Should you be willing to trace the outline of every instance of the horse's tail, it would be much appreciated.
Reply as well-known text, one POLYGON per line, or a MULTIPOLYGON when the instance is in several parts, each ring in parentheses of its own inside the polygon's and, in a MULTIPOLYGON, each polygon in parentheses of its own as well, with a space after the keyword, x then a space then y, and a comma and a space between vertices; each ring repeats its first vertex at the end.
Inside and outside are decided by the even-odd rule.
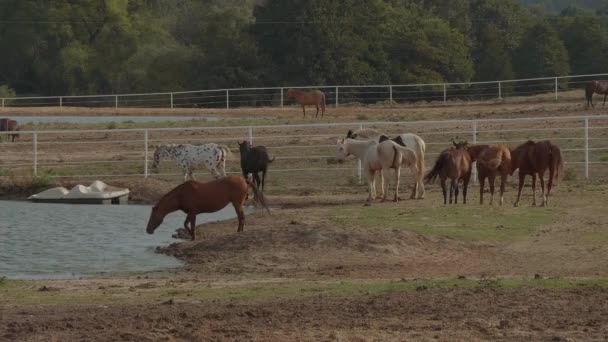
POLYGON ((429 173, 424 177, 425 182, 434 182, 435 180, 439 175, 439 174, 442 170, 447 164, 449 159, 450 153, 449 155, 449 150, 443 150, 445 151, 441 152, 435 163, 433 167, 429 173))
POLYGON ((551 145, 550 149, 551 153, 551 165, 554 170, 554 179, 553 179, 556 183, 556 185, 559 181, 561 175, 563 175, 564 161, 562 153, 560 148, 556 145, 551 145))
POLYGON ((253 191, 254 195, 254 202, 259 204, 263 206, 269 214, 271 214, 265 198, 263 194, 263 192, 262 194, 254 183, 247 179, 245 179, 245 180, 249 187, 251 187, 253 191))
POLYGON ((231 158, 232 158, 233 154, 229 147, 226 145, 218 145, 218 146, 226 155, 226 159, 231 158))

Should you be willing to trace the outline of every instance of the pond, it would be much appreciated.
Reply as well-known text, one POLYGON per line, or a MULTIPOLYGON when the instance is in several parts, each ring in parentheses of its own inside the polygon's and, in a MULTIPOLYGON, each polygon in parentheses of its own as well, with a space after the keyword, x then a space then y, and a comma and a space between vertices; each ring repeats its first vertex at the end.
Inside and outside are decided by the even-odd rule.
POLYGON ((235 118, 225 117, 227 118, 203 116, 198 117, 194 116, 84 116, 75 115, 71 116, 15 116, 10 118, 16 120, 18 124, 22 125, 27 124, 43 124, 66 123, 91 124, 108 123, 114 122, 119 123, 129 122, 138 123, 161 122, 177 122, 196 121, 211 122, 225 120, 233 120, 239 118, 235 118))
MULTIPOLYGON (((181 262, 175 258, 155 253, 155 246, 164 246, 177 241, 171 237, 177 227, 181 227, 185 218, 183 212, 175 212, 169 215, 153 235, 146 234, 145 229, 152 206, 138 205, 82 205, 48 204, 13 201, 0 201, 0 275, 12 279, 61 279, 112 273, 154 271, 180 266, 181 262)), ((230 205, 220 211, 212 214, 202 214, 197 217, 197 223, 201 223, 228 219, 235 216, 234 208, 230 205)))

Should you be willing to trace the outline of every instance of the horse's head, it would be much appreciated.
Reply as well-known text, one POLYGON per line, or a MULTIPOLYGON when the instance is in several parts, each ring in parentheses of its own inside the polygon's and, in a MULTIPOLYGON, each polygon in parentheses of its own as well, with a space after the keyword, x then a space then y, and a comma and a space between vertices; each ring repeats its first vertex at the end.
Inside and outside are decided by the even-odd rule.
POLYGON ((452 140, 453 144, 456 149, 467 149, 468 147, 468 142, 465 140, 463 143, 462 141, 457 143, 455 140, 452 140))
POLYGON ((241 154, 242 154, 248 151, 251 147, 250 143, 248 141, 244 140, 242 143, 237 141, 237 142, 239 146, 239 150, 241 154))
POLYGON ((161 158, 163 158, 166 151, 166 146, 162 145, 156 145, 155 150, 153 158, 152 166, 151 166, 153 170, 157 170, 160 162, 161 158))
POLYGON ((149 234, 153 234, 154 232, 162 223, 165 216, 159 211, 158 206, 153 206, 151 214, 147 225, 146 232, 149 234))
POLYGON ((356 134, 352 131, 354 130, 348 130, 346 138, 354 139, 356 138, 356 134))
POLYGON ((287 91, 287 97, 289 98, 293 98, 294 96, 294 90, 290 88, 287 91))
POLYGON ((336 159, 339 163, 343 163, 345 160, 349 155, 349 154, 345 140, 346 139, 339 139, 337 140, 336 151, 336 159))

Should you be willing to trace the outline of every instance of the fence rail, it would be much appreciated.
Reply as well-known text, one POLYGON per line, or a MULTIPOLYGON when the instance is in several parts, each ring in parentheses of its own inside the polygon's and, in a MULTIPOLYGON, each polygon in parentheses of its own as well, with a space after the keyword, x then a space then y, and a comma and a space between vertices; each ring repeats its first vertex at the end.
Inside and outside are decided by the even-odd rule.
MULTIPOLYGON (((318 179, 315 184, 331 186, 353 182, 361 182, 361 162, 351 161, 341 165, 334 160, 336 139, 345 137, 347 129, 374 128, 391 135, 406 132, 416 133, 425 140, 427 148, 426 163, 428 168, 438 153, 450 145, 452 139, 467 140, 472 143, 505 143, 514 146, 530 139, 537 140, 551 139, 559 144, 564 154, 568 171, 572 177, 580 176, 587 179, 608 177, 608 115, 590 115, 584 116, 428 121, 345 123, 219 127, 160 128, 138 129, 21 131, 20 141, 13 143, 5 142, 0 145, 0 176, 32 174, 36 176, 44 175, 49 177, 79 179, 87 178, 154 177, 166 177, 181 176, 174 162, 163 162, 158 173, 152 173, 149 167, 155 144, 181 142, 197 144, 211 142, 236 146, 236 141, 248 140, 257 145, 265 145, 276 158, 269 171, 275 182, 291 185, 299 180, 301 184, 310 184, 312 179, 318 179)), ((240 173, 237 151, 227 163, 227 172, 240 173)), ((1 138, 11 132, 0 132, 1 138)))
MULTIPOLYGON (((569 90, 582 88, 590 80, 608 76, 608 73, 577 75, 537 78, 477 82, 369 85, 299 86, 294 88, 325 90, 327 103, 336 107, 353 103, 375 104, 382 103, 392 106, 421 101, 437 101, 445 103, 454 100, 488 100, 545 95, 546 100, 556 101, 560 98, 559 94, 569 90)), ((2 107, 35 107, 39 106, 76 107, 150 108, 232 108, 248 106, 273 106, 284 107, 287 103, 286 90, 291 87, 258 87, 254 88, 239 88, 170 92, 133 94, 83 95, 49 96, 0 98, 2 107)))

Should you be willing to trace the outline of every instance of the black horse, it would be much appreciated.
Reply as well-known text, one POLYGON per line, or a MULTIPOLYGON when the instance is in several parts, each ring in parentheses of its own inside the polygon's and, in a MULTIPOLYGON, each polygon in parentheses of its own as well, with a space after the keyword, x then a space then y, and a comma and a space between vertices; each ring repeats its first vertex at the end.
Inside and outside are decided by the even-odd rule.
POLYGON ((257 187, 263 191, 265 182, 265 177, 267 170, 269 164, 273 162, 275 158, 270 159, 267 150, 265 146, 259 146, 251 147, 250 143, 246 141, 238 142, 239 146, 241 161, 241 167, 244 178, 247 178, 250 173, 252 174, 253 180, 257 187), (262 176, 261 181, 258 173, 262 171, 262 176))

